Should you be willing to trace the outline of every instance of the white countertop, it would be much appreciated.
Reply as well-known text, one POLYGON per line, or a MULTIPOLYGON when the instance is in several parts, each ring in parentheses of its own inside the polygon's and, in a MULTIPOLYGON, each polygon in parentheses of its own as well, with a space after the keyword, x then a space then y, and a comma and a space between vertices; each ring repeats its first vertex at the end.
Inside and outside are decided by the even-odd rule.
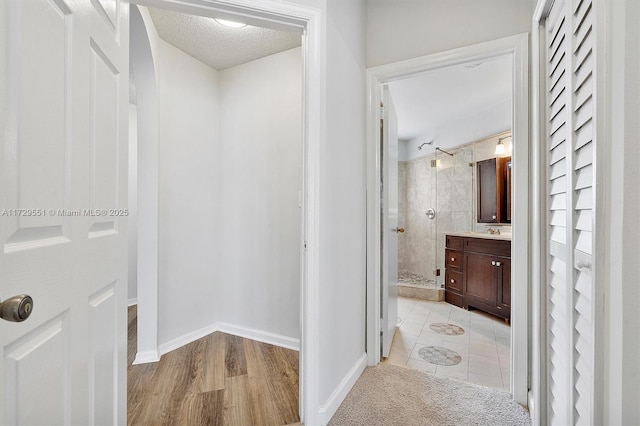
POLYGON ((468 237, 488 239, 511 241, 512 233, 493 234, 478 232, 449 232, 445 234, 447 235, 463 237, 468 237))

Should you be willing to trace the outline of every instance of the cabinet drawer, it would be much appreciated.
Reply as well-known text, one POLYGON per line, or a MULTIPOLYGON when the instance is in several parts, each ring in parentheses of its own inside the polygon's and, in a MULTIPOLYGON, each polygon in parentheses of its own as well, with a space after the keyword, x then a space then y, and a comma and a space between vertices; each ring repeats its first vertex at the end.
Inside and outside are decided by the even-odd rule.
POLYGON ((446 247, 451 249, 462 250, 463 248, 463 237, 451 236, 447 235, 446 238, 446 247))
POLYGON ((490 254, 499 256, 510 257, 511 255, 511 241, 478 238, 464 238, 464 252, 473 252, 490 254))
POLYGON ((462 294, 463 274, 460 272, 454 270, 446 269, 445 276, 445 289, 448 291, 452 291, 457 293, 462 294))
POLYGON ((445 264, 446 268, 452 268, 460 270, 462 266, 462 252, 454 250, 446 249, 445 254, 445 264))

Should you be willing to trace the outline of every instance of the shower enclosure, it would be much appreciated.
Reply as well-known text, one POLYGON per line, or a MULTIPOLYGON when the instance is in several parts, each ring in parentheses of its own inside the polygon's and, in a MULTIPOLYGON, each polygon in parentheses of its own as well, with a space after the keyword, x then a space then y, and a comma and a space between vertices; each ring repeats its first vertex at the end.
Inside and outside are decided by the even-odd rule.
POLYGON ((406 230, 399 240, 399 295, 434 300, 444 300, 444 255, 445 233, 456 232, 473 231, 475 226, 474 209, 474 148, 472 143, 453 149, 442 149, 423 145, 421 151, 428 154, 406 161, 399 162, 399 202, 400 222, 406 230))

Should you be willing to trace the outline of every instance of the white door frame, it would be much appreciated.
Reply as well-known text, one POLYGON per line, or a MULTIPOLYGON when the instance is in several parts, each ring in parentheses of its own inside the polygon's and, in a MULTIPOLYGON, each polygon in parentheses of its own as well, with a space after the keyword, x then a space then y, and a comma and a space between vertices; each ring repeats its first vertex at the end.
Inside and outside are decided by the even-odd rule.
MULTIPOLYGON (((278 29, 297 29, 302 32, 303 72, 303 179, 302 234, 304 251, 301 255, 301 299, 300 314, 301 332, 300 355, 300 421, 306 424, 320 424, 318 339, 319 335, 319 311, 317 302, 319 298, 319 213, 320 147, 324 131, 324 102, 326 90, 326 58, 325 54, 326 34, 324 23, 325 9, 323 0, 308 1, 306 5, 295 4, 279 0, 191 0, 187 3, 181 0, 133 0, 136 4, 167 9, 179 12, 212 17, 241 18, 242 22, 278 29)), ((145 303, 139 296, 138 303, 145 303)), ((157 308, 152 310, 157 315, 157 308)), ((157 285, 155 289, 157 301, 157 285)))
POLYGON ((532 126, 532 148, 531 152, 533 195, 532 210, 534 214, 531 252, 532 258, 532 281, 540 285, 532 287, 531 299, 534 315, 532 315, 531 380, 530 410, 533 424, 544 424, 547 420, 547 382, 546 353, 547 341, 546 336, 547 324, 546 317, 548 313, 546 308, 547 298, 545 279, 546 275, 544 271, 546 266, 545 257, 542 253, 546 248, 548 235, 546 231, 546 225, 542 223, 544 216, 541 212, 545 211, 547 207, 546 199, 542 197, 546 186, 545 179, 546 175, 544 163, 545 157, 542 140, 546 128, 542 104, 545 97, 542 93, 544 86, 541 45, 545 32, 544 20, 550 11, 553 1, 538 1, 533 17, 532 32, 532 126))
POLYGON ((380 113, 380 88, 382 84, 432 70, 473 61, 480 61, 497 56, 508 54, 512 55, 513 109, 512 123, 514 172, 513 177, 513 219, 512 256, 511 349, 511 391, 516 402, 527 406, 529 370, 528 354, 529 340, 529 290, 531 286, 529 248, 531 243, 529 206, 530 202, 529 163, 529 82, 528 35, 527 33, 371 68, 367 70, 367 100, 368 104, 367 127, 367 192, 369 196, 367 202, 367 364, 376 366, 380 361, 380 311, 381 307, 380 280, 381 251, 380 242, 380 164, 381 155, 379 147, 380 133, 379 127, 380 113))
POLYGON ((136 71, 135 78, 137 101, 137 168, 137 235, 137 284, 136 299, 143 302, 138 304, 137 315, 137 352, 133 364, 139 364, 159 361, 158 342, 158 209, 158 154, 158 108, 156 76, 150 43, 144 22, 144 15, 133 4, 130 8, 130 56, 136 71), (140 216, 145 221, 139 221, 140 216))

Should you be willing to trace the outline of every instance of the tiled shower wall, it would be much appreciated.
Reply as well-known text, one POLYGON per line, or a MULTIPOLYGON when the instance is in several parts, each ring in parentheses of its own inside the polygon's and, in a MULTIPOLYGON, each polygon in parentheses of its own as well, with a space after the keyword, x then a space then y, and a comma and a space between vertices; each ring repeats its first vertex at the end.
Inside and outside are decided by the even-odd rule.
POLYGON ((474 229, 474 169, 471 165, 474 160, 473 146, 469 145, 448 152, 454 153, 453 157, 442 153, 432 154, 409 161, 399 162, 399 225, 405 228, 405 234, 399 234, 399 269, 424 276, 430 279, 436 278, 438 283, 442 283, 444 278, 444 258, 445 234, 449 232, 470 231, 474 229), (432 207, 436 213, 435 219, 429 219, 425 212, 432 207), (438 278, 434 276, 435 269, 440 269, 441 274, 438 278), (432 168, 432 160, 437 160, 437 165, 432 168))

